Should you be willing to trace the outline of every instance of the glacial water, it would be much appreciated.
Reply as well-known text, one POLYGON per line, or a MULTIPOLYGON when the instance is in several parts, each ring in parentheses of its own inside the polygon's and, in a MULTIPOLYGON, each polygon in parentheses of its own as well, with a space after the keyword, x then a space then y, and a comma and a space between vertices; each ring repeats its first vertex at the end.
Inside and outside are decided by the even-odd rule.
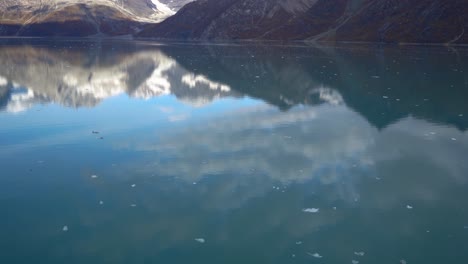
POLYGON ((1 39, 0 44, 0 264, 109 263, 303 263, 456 264, 468 262, 468 49, 446 47, 344 45, 320 46, 243 43, 223 44, 134 42, 121 40, 103 41, 18 39, 1 39))

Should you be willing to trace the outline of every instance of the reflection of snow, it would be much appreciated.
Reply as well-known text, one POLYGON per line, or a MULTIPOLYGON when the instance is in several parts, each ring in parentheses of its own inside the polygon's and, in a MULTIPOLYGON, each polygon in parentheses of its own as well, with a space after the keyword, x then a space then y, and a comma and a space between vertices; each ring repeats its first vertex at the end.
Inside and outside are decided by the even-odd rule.
POLYGON ((3 86, 8 84, 8 81, 5 77, 1 76, 0 77, 0 86, 3 86))
POLYGON ((317 94, 319 95, 319 99, 330 104, 335 105, 340 105, 344 103, 344 102, 343 98, 339 92, 333 89, 328 88, 324 87, 319 87, 321 88, 313 89, 310 94, 317 94))
POLYGON ((27 90, 21 89, 15 89, 6 107, 6 111, 8 112, 15 113, 24 111, 31 107, 34 103, 35 102, 31 99, 34 99, 34 93, 32 90, 26 89, 27 90))
POLYGON ((182 82, 186 84, 191 88, 195 87, 199 84, 207 85, 210 89, 215 90, 219 90, 224 92, 228 92, 232 89, 227 85, 216 82, 210 81, 209 79, 202 75, 187 74, 182 77, 182 82))

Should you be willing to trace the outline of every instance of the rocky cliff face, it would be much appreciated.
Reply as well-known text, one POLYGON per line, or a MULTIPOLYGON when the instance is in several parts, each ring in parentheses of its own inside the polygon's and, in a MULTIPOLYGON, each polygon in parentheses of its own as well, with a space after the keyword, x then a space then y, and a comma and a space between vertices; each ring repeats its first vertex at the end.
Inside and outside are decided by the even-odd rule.
POLYGON ((357 41, 400 42, 459 43, 468 43, 468 37, 464 32, 468 30, 468 5, 465 0, 333 0, 228 0, 201 0, 187 5, 176 14, 159 24, 147 26, 138 36, 145 37, 199 39, 256 39, 279 40, 357 41))
POLYGON ((132 34, 138 31, 143 24, 150 23, 156 23, 174 14, 173 11, 163 4, 156 0, 40 0, 3 0, 0 4, 0 35, 39 36, 63 36, 120 35, 132 34))

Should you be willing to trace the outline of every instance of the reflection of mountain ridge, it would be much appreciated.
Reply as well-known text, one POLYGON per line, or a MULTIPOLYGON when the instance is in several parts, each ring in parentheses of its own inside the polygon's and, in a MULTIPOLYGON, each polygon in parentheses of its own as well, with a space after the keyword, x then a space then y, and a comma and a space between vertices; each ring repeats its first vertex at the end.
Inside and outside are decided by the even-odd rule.
POLYGON ((128 50, 119 50, 119 46, 97 43, 87 43, 88 47, 84 49, 80 47, 82 43, 75 43, 71 42, 67 45, 39 46, 19 45, 3 46, 0 50, 0 60, 5 67, 0 68, 0 75, 10 86, 2 86, 2 106, 11 111, 20 111, 35 103, 53 102, 69 107, 91 107, 96 105, 102 100, 109 97, 125 93, 132 97, 147 99, 157 96, 171 94, 190 104, 197 105, 208 102, 221 96, 234 95, 227 86, 221 83, 212 82, 202 76, 195 76, 199 81, 194 84, 187 81, 187 77, 193 74, 178 66, 176 61, 166 56, 157 49, 132 49, 132 45, 124 45, 128 50), (19 94, 15 98, 12 93, 19 94), (25 96, 28 92, 31 96, 25 96))
POLYGON ((105 41, 99 42, 41 41, 21 43, 17 41, 3 46, 0 50, 0 59, 3 66, 0 75, 9 86, 0 85, 1 107, 15 106, 17 111, 21 110, 19 101, 26 100, 25 104, 53 102, 72 107, 94 106, 107 97, 125 93, 132 97, 148 99, 160 95, 173 94, 180 100, 196 106, 205 104, 219 97, 244 95, 260 99, 285 110, 299 104, 312 105, 323 103, 345 104, 361 114, 375 126, 381 129, 405 117, 414 116, 439 123, 451 124, 461 129, 468 128, 468 121, 458 115, 468 112, 464 99, 468 82, 462 73, 468 67, 459 56, 467 56, 463 49, 453 53, 441 48, 386 48, 358 46, 334 47, 313 47, 214 45, 209 46, 176 44, 172 45, 151 45, 132 42, 105 41), (27 93, 33 91, 33 96, 25 94, 21 95, 21 91, 27 93))
POLYGON ((457 53, 443 48, 415 47, 373 47, 349 45, 345 47, 284 47, 252 46, 248 47, 234 46, 207 46, 204 51, 198 47, 196 57, 181 51, 185 47, 167 46, 162 48, 168 55, 184 53, 177 61, 187 69, 194 68, 211 79, 219 79, 246 95, 261 99, 286 110, 295 104, 314 104, 322 102, 327 98, 318 98, 317 88, 330 87, 342 97, 347 106, 358 112, 378 128, 382 128, 404 117, 413 116, 440 123, 452 124, 463 130, 468 129, 468 119, 459 118, 460 114, 468 112, 468 107, 465 102, 468 81, 463 72, 468 66, 459 56, 467 57, 466 50, 461 49, 457 53), (202 60, 198 65, 196 60, 202 60))

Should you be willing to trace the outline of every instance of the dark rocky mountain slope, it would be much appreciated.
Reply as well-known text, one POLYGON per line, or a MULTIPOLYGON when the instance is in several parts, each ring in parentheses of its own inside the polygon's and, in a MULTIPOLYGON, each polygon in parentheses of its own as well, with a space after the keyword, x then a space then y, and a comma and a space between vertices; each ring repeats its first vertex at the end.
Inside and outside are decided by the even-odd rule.
POLYGON ((230 39, 300 40, 321 41, 354 41, 377 42, 468 43, 468 35, 464 33, 468 30, 468 3, 464 0, 309 0, 199 0, 185 6, 175 15, 158 24, 148 26, 137 36, 178 39, 201 39, 205 40, 230 39))

